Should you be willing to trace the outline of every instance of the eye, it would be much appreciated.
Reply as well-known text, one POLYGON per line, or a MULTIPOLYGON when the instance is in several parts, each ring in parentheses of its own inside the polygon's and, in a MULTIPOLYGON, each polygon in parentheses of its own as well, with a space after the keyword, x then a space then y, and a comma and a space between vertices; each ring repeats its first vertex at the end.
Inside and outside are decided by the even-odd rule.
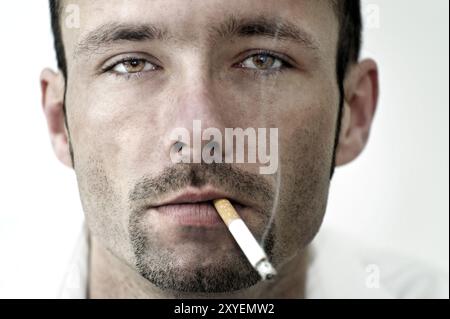
POLYGON ((269 71, 279 70, 285 67, 291 66, 286 62, 279 58, 269 53, 259 53, 253 55, 249 57, 239 64, 240 67, 254 70, 269 71))
POLYGON ((111 70, 117 73, 122 74, 132 74, 156 70, 157 68, 158 67, 144 59, 133 58, 129 58, 129 59, 124 60, 117 63, 111 68, 111 70))

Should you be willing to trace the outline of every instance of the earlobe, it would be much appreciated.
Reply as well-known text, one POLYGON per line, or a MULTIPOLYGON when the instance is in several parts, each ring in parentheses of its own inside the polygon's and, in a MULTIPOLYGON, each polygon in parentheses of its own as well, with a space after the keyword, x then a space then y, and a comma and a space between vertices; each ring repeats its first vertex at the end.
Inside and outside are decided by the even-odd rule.
POLYGON ((42 71, 40 78, 42 97, 42 103, 44 114, 46 118, 52 146, 58 159, 65 165, 72 168, 73 167, 70 152, 69 139, 65 125, 64 104, 64 92, 65 88, 64 77, 60 72, 56 73, 48 68, 42 71))
POLYGON ((345 92, 345 103, 341 127, 339 143, 336 155, 336 165, 341 166, 349 163, 359 156, 362 152, 367 144, 378 101, 378 71, 376 63, 372 60, 364 60, 351 68, 346 79, 345 92))

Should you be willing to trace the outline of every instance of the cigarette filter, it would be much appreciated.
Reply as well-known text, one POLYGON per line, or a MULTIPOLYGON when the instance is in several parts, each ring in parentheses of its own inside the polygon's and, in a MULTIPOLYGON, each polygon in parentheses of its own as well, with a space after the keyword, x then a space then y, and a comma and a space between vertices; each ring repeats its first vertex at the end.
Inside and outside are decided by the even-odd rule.
POLYGON ((220 199, 218 200, 214 200, 214 205, 217 211, 225 223, 232 235, 251 264, 260 275, 263 280, 271 279, 276 275, 276 271, 269 261, 267 256, 246 225, 240 217, 228 199, 220 199))

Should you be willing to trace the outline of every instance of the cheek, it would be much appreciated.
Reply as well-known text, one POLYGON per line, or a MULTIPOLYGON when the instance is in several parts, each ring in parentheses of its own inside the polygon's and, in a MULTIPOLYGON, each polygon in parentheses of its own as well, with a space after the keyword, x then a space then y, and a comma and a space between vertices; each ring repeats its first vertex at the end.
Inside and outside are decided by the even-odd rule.
POLYGON ((136 91, 128 92, 118 92, 106 93, 104 89, 93 86, 89 90, 85 88, 77 88, 76 92, 86 92, 82 97, 70 100, 71 114, 70 124, 71 136, 76 163, 86 162, 90 156, 94 156, 104 164, 104 169, 121 187, 125 187, 127 178, 123 179, 122 172, 126 171, 128 175, 137 168, 138 163, 143 159, 154 161, 155 152, 148 153, 152 150, 158 149, 158 145, 161 135, 162 122, 155 113, 156 106, 160 103, 144 97, 136 91))
POLYGON ((283 259, 294 254, 306 246, 316 234, 322 222, 325 211, 327 201, 334 146, 337 106, 332 104, 313 104, 309 107, 305 107, 294 116, 284 118, 286 124, 280 129, 280 170, 281 174, 279 202, 274 226, 277 239, 275 251, 279 254, 278 258, 283 259))
POLYGON ((80 161, 75 167, 80 195, 87 224, 91 235, 93 236, 117 256, 130 265, 133 265, 133 253, 129 245, 128 220, 129 215, 126 200, 116 184, 110 173, 106 169, 106 165, 94 154, 84 161, 80 161))
POLYGON ((137 96, 132 94, 128 96, 122 95, 117 92, 113 94, 100 94, 101 90, 88 89, 84 87, 75 89, 71 92, 80 92, 80 96, 67 96, 67 101, 69 120, 69 126, 75 159, 75 168, 78 181, 81 199, 87 222, 92 233, 107 247, 132 265, 133 255, 128 245, 129 241, 128 228, 129 209, 127 199, 130 182, 137 167, 139 158, 147 158, 147 162, 141 162, 140 165, 153 168, 148 156, 142 155, 150 149, 149 145, 156 147, 154 141, 158 134, 157 121, 152 115, 141 111, 150 109, 148 105, 142 105, 137 96))

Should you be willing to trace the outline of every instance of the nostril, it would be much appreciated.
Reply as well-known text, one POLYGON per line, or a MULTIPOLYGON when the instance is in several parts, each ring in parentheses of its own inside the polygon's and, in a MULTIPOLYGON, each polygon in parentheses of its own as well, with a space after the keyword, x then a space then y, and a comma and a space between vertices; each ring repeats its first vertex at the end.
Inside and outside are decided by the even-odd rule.
POLYGON ((187 153, 185 157, 184 152, 183 152, 187 145, 187 144, 180 141, 176 141, 178 142, 173 143, 170 149, 170 158, 172 162, 172 163, 176 164, 177 163, 183 163, 184 160, 187 155, 187 153))
POLYGON ((172 146, 172 152, 177 153, 181 153, 183 149, 186 145, 186 144, 180 141, 175 142, 172 146))

